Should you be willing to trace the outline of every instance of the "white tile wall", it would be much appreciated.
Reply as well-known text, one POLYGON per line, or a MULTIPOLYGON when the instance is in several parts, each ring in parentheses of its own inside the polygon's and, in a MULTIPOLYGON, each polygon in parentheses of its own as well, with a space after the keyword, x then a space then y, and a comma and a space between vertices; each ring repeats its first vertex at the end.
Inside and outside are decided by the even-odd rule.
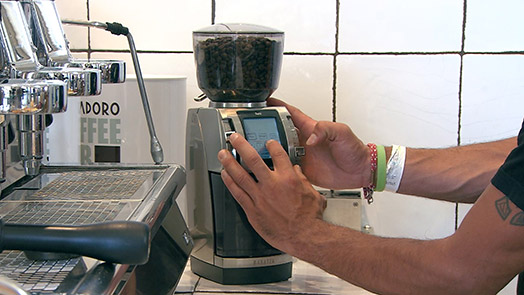
POLYGON ((263 1, 253 0, 216 0, 216 23, 227 22, 232 22, 251 23, 268 26, 285 31, 285 50, 295 52, 330 52, 334 51, 335 45, 335 32, 336 28, 334 16, 336 12, 336 1, 302 0, 289 0, 285 1, 275 0, 267 0, 263 1))
MULTIPOLYGON (((89 0, 91 17, 92 20, 108 22, 118 22, 129 28, 139 50, 149 50, 166 51, 179 50, 192 51, 192 31, 200 27, 209 25, 211 18, 211 9, 210 2, 202 0, 180 1, 156 1, 149 3, 142 1, 114 0, 109 1, 101 0, 89 0)), ((100 49, 128 49, 126 37, 111 38, 109 33, 102 30, 92 30, 92 47, 100 49)))
POLYGON ((522 12, 524 9, 524 2, 519 0, 502 0, 498 1, 480 0, 468 1, 465 49, 468 51, 522 51, 524 47, 524 39, 521 37, 524 33, 524 23, 522 20, 522 12))
POLYGON ((272 96, 282 99, 291 104, 300 108, 304 113, 313 115, 317 120, 332 121, 332 97, 333 75, 333 56, 292 56, 284 55, 282 70, 279 87, 272 96))
POLYGON ((356 0, 340 0, 340 30, 339 51, 344 52, 392 52, 401 51, 405 52, 428 51, 432 52, 439 51, 458 51, 461 47, 463 5, 462 1, 450 0, 432 0, 428 1, 406 0, 399 1, 377 0, 360 1, 356 0))
POLYGON ((464 65, 462 95, 462 126, 461 135, 463 144, 493 140, 516 136, 522 124, 524 113, 522 106, 524 99, 524 55, 515 56, 497 55, 466 55, 464 59, 464 65))
POLYGON ((337 105, 337 121, 348 123, 365 142, 375 142, 383 144, 395 143, 420 147, 450 146, 457 144, 459 75, 460 61, 458 55, 409 55, 405 56, 355 55, 355 56, 338 56, 337 105))
MULTIPOLYGON (((56 0, 61 17, 87 19, 87 5, 92 20, 121 22, 130 28, 139 50, 148 50, 139 55, 144 75, 187 75, 187 107, 201 106, 191 99, 200 93, 196 82, 191 43, 191 31, 212 24, 212 3, 215 3, 215 22, 245 22, 269 26, 285 31, 285 56, 279 88, 274 95, 298 106, 315 119, 330 120, 335 114, 337 121, 348 123, 363 140, 386 144, 398 143, 418 147, 442 147, 500 138, 515 135, 523 118, 524 69, 524 19, 520 16, 524 6, 522 0, 475 1, 435 0, 420 1, 412 0, 371 0, 365 1, 339 0, 338 53, 336 49, 337 1, 313 0, 266 1, 244 0, 158 0, 150 3, 134 0, 56 0), (465 35, 465 52, 461 53, 463 33, 465 35), (464 33, 463 16, 467 17, 464 33), (461 55, 463 69, 461 82, 461 55)), ((377 233, 382 235, 423 238, 435 238, 452 234, 455 221, 455 204, 380 192, 372 206, 365 206, 365 215, 377 233)), ((90 47, 96 50, 108 49, 126 51, 128 47, 125 39, 99 30, 92 30, 90 47)), ((73 49, 87 52, 87 29, 65 28, 73 49)), ((128 60, 128 73, 134 73, 128 53, 92 53, 95 58, 115 58, 128 60)), ((469 206, 459 206, 459 221, 467 213, 469 206)), ((498 294, 515 294, 513 283, 498 294)))

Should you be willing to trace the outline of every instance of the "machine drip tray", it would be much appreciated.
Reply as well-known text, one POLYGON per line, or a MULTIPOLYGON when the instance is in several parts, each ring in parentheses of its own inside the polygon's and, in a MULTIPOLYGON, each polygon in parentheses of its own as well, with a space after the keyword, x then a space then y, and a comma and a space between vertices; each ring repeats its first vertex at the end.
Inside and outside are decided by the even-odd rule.
MULTIPOLYGON (((13 190, 0 201, 0 217, 4 223, 19 224, 72 225, 85 225, 110 221, 138 221, 148 223, 152 236, 158 231, 163 220, 185 183, 185 173, 182 167, 174 165, 157 165, 155 166, 112 166, 44 167, 41 174, 13 190)), ((90 269, 106 263, 90 258, 42 252, 24 252, 12 250, 0 252, 0 276, 4 276, 16 282, 29 294, 42 294, 69 293, 78 289, 83 277, 90 273, 90 269)), ((134 268, 127 265, 115 265, 107 286, 98 286, 100 294, 114 294, 114 289, 118 287, 125 274, 134 268)))

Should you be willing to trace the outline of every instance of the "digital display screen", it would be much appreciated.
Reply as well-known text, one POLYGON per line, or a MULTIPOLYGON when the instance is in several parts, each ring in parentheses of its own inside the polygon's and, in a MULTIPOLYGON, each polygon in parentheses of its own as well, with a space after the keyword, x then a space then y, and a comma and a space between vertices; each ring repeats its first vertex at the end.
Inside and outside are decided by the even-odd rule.
POLYGON ((271 139, 278 141, 280 143, 280 138, 277 126, 276 118, 272 117, 265 117, 261 118, 243 118, 244 132, 247 140, 258 152, 262 159, 270 159, 270 155, 265 146, 266 142, 271 139))

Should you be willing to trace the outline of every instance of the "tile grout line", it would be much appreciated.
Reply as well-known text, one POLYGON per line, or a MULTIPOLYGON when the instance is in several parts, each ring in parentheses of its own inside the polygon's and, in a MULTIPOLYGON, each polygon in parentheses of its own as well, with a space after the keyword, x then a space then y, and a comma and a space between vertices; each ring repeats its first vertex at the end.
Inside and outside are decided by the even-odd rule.
MULTIPOLYGON (((462 98, 463 76, 464 65, 465 47, 466 32, 467 12, 467 0, 464 0, 463 9, 462 35, 460 57, 459 81, 458 98, 458 109, 457 142, 457 146, 461 145, 462 106, 462 98)), ((459 202, 455 202, 455 218, 454 227, 455 231, 459 228, 459 202)))
POLYGON ((460 65, 459 80, 458 99, 459 105, 458 112, 457 141, 457 145, 460 146, 461 144, 462 110, 462 90, 463 76, 465 49, 466 32, 467 12, 467 0, 464 0, 463 9, 462 35, 461 45, 461 49, 459 53, 460 57, 460 65))
POLYGON ((333 71, 332 94, 332 121, 335 122, 337 121, 336 113, 337 111, 337 58, 339 51, 339 24, 340 0, 336 0, 335 29, 335 51, 333 57, 333 71))
MULTIPOLYGON (((88 45, 87 52, 87 56, 88 60, 91 59, 92 50, 91 47, 91 29, 89 26, 87 29, 87 41, 88 45)), ((90 19, 90 4, 89 0, 86 0, 86 9, 87 14, 86 17, 89 22, 90 19)))
POLYGON ((214 25, 215 24, 216 14, 216 0, 211 0, 211 25, 214 25))
MULTIPOLYGON (((435 55, 459 55, 463 56, 472 55, 524 55, 524 51, 510 51, 488 52, 480 52, 445 51, 441 52, 335 52, 284 52, 284 55, 301 56, 339 56, 343 55, 350 56, 400 56, 435 55)), ((101 53, 105 52, 110 53, 129 53, 129 49, 92 49, 90 45, 88 48, 83 48, 69 49, 74 52, 96 52, 101 53)), ((187 50, 136 50, 140 53, 171 54, 182 54, 193 53, 193 51, 187 50)))

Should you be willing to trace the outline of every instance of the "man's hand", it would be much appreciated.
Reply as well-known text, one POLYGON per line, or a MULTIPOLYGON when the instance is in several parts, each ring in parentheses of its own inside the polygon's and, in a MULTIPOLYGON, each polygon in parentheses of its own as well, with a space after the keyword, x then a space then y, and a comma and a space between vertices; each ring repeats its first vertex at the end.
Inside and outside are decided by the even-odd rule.
POLYGON ((270 169, 264 162, 254 148, 242 137, 235 133, 230 136, 230 142, 240 155, 248 168, 252 171, 256 180, 244 169, 228 151, 222 149, 217 156, 224 167, 222 174, 222 179, 234 197, 243 208, 253 228, 271 245, 283 251, 292 253, 293 238, 296 233, 303 230, 316 220, 322 219, 322 214, 326 204, 326 200, 312 186, 301 171, 301 167, 292 165, 287 154, 279 143, 273 140, 267 141, 266 146, 272 158, 274 170, 270 169))
POLYGON ((368 148, 352 131, 347 125, 340 123, 313 120, 298 109, 281 101, 274 98, 269 98, 267 104, 277 106, 285 106, 291 115, 293 121, 299 132, 300 143, 305 146, 306 152, 305 157, 302 158, 301 165, 303 171, 311 183, 326 188, 333 189, 356 188, 367 186, 370 182, 371 177, 370 160, 370 153, 368 148))

